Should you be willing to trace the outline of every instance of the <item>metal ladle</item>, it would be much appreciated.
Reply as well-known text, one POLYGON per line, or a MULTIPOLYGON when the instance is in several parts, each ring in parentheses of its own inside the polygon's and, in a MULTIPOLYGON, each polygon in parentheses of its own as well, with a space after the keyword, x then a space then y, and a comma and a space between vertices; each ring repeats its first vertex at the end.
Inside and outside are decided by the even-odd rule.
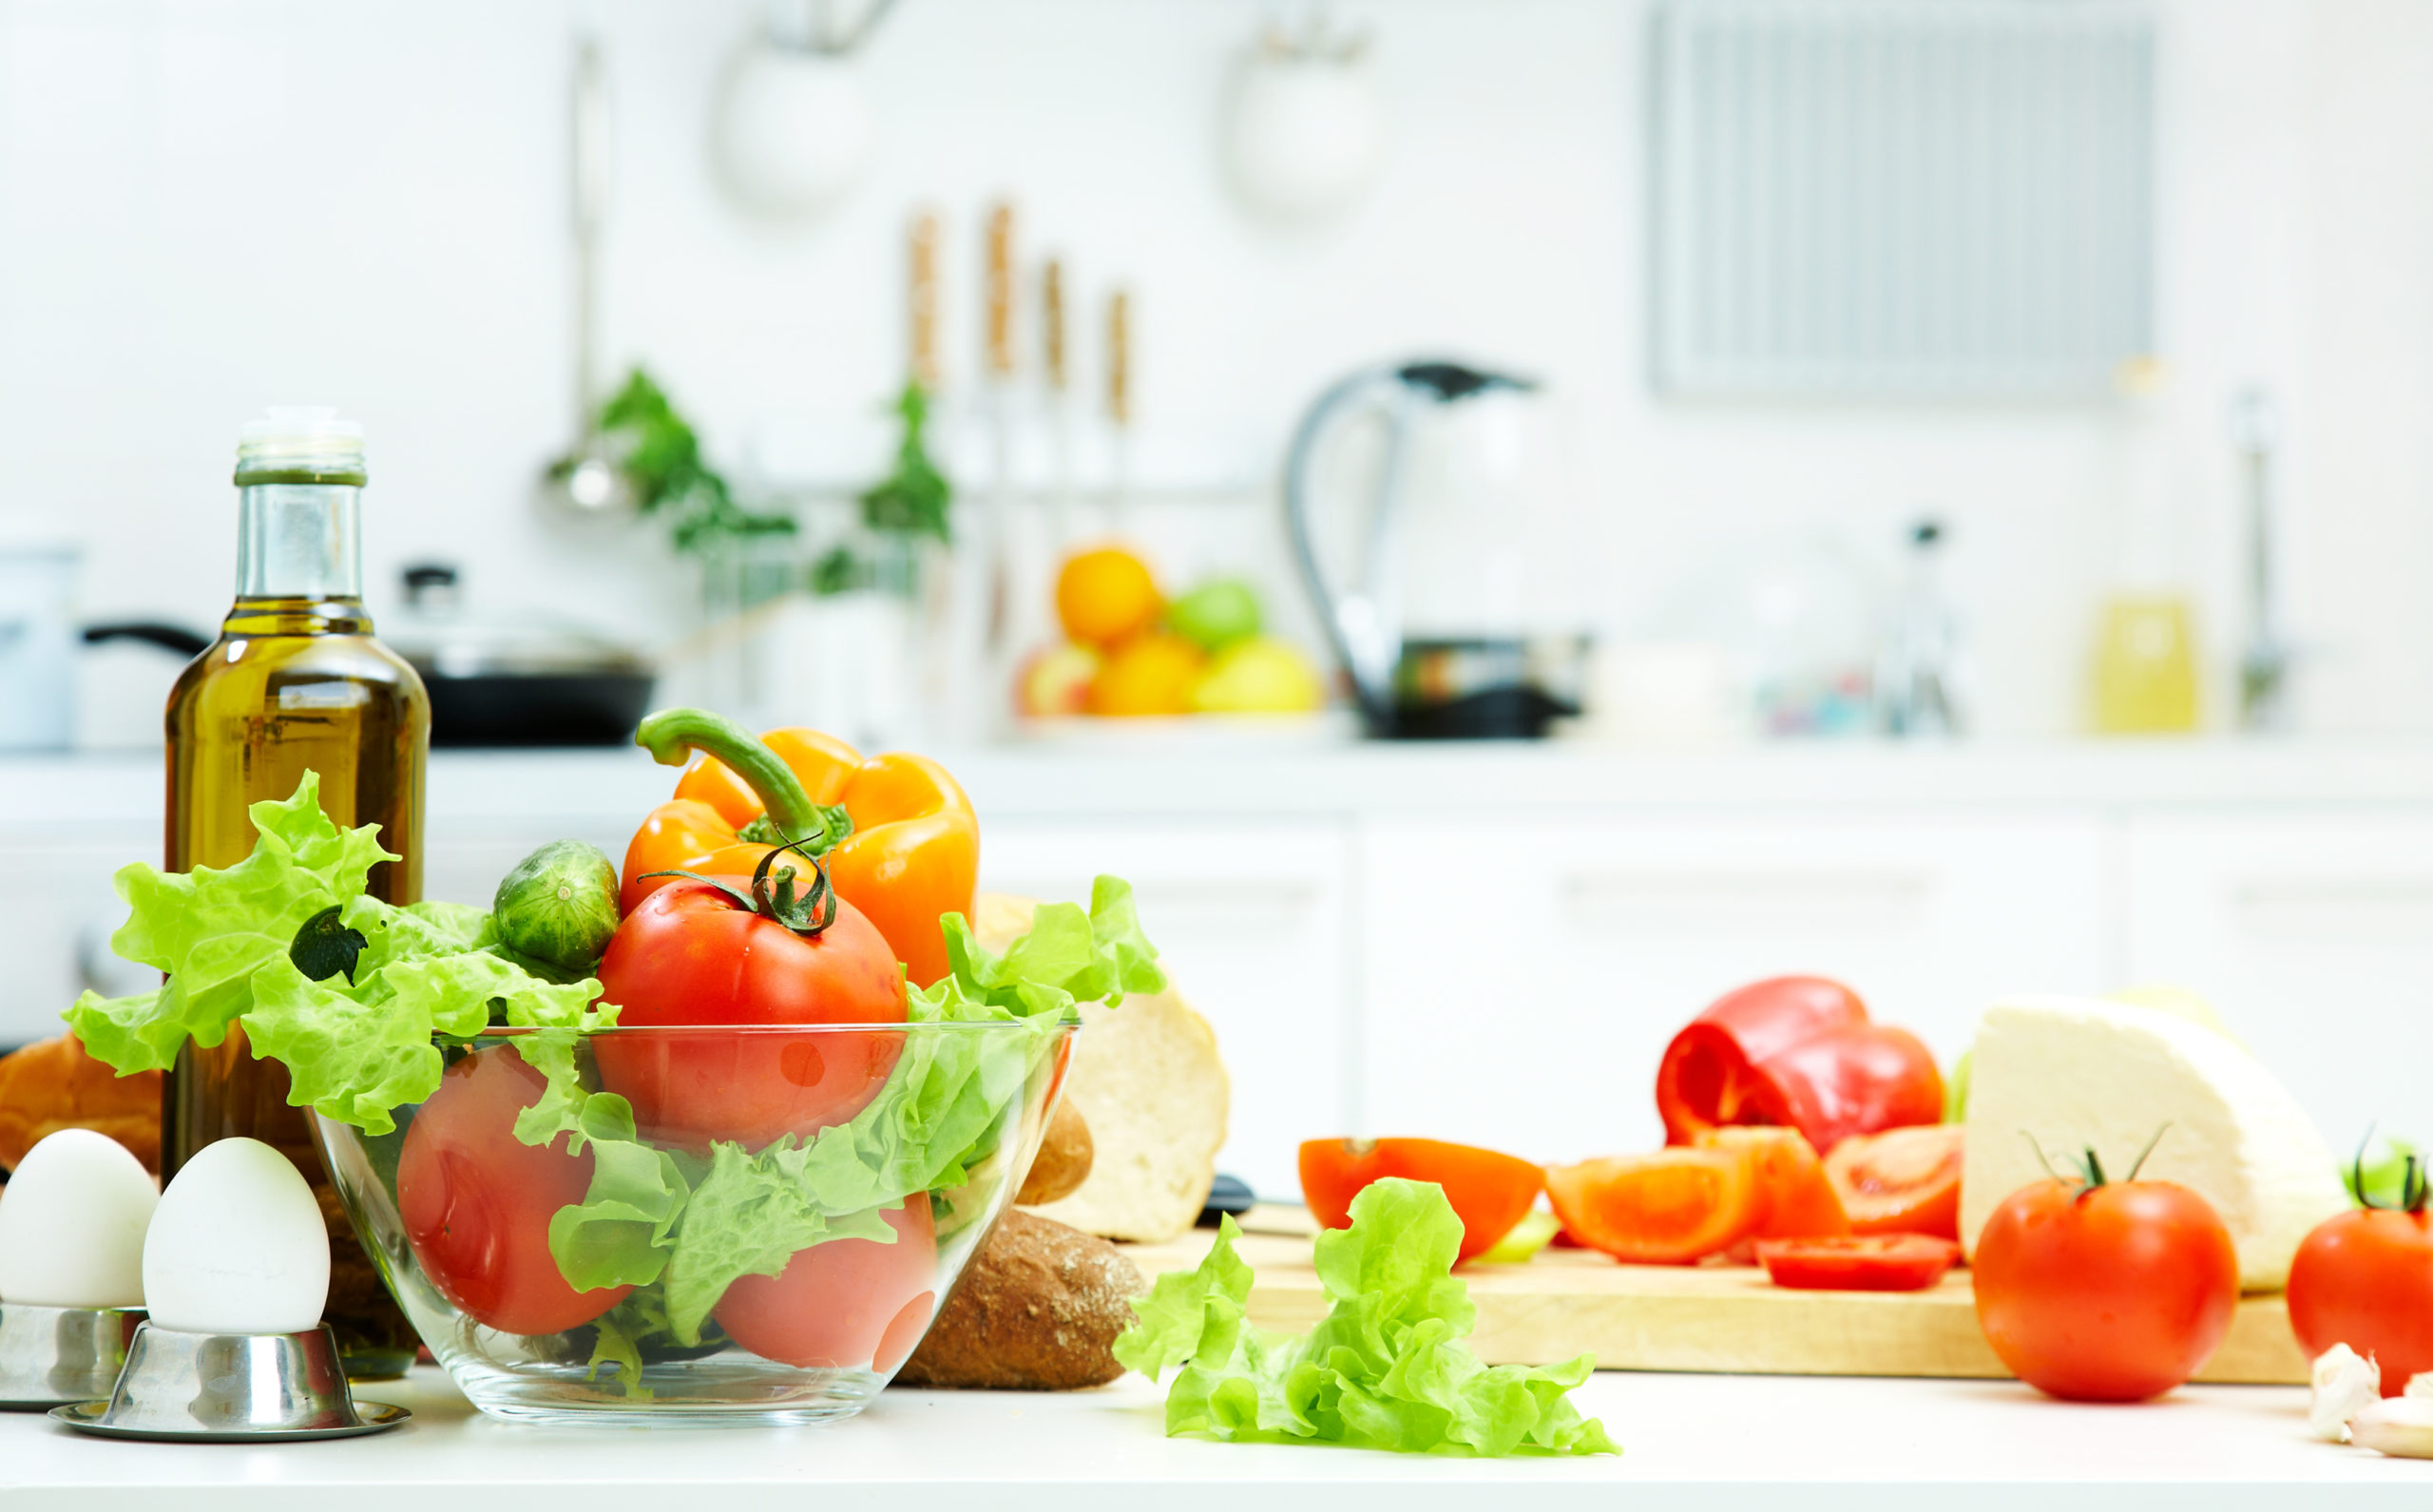
POLYGON ((610 116, 601 48, 596 38, 586 35, 577 42, 572 89, 570 170, 575 284, 575 381, 580 439, 569 452, 550 463, 546 474, 547 491, 563 507, 594 515, 631 510, 635 498, 622 465, 623 449, 599 427, 602 394, 597 373, 600 239, 604 224, 610 176, 610 116))

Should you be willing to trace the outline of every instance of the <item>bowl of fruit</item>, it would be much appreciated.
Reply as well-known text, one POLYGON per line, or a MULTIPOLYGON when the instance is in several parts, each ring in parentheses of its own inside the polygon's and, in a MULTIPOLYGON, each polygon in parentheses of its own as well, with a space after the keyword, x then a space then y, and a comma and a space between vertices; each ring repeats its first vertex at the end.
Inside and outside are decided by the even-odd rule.
POLYGON ((1238 576, 1212 576, 1170 600, 1144 558, 1127 545, 1108 544, 1075 552, 1063 562, 1055 585, 1055 606, 1063 640, 1036 651, 1016 673, 1015 701, 1019 713, 1035 725, 1087 716, 1136 719, 1195 716, 1251 717, 1270 720, 1313 715, 1326 701, 1321 678, 1298 646, 1267 631, 1258 591, 1238 576))

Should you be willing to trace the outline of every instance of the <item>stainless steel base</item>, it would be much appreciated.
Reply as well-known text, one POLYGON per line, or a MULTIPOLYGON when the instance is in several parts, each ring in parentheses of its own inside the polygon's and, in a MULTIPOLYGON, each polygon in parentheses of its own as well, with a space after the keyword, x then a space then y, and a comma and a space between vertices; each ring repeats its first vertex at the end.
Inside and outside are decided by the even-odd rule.
POLYGON ((405 1420, 403 1409, 383 1408, 381 1415, 359 1412, 349 1392, 335 1335, 326 1324, 299 1333, 278 1335, 208 1334, 175 1331, 147 1322, 136 1330, 114 1388, 104 1403, 82 1402, 51 1414, 80 1430, 127 1437, 177 1440, 270 1440, 332 1436, 369 1431, 405 1420))
POLYGON ((112 1391, 144 1314, 141 1310, 41 1307, 24 1304, 0 1304, 0 1409, 42 1409, 112 1391))

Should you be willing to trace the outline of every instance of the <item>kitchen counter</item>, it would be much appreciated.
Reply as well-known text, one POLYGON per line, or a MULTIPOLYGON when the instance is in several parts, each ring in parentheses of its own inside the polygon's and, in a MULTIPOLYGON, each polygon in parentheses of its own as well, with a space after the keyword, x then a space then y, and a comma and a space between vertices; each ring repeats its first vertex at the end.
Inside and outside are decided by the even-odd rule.
MULTIPOLYGON (((2418 741, 2174 739, 1904 744, 1869 740, 1783 743, 1675 751, 1624 749, 1576 742, 1398 745, 1174 729, 1155 723, 1052 740, 935 751, 987 815, 1285 815, 1349 812, 1429 812, 1493 802, 1505 812, 1798 807, 1954 808, 2433 805, 2433 744, 2418 741)), ((437 753, 430 763, 430 815, 439 828, 545 814, 637 813, 667 796, 672 775, 636 749, 437 753)), ((0 758, 0 827, 63 822, 158 822, 162 805, 161 758, 148 751, 0 758)))
POLYGON ((722 1512, 803 1508, 817 1485, 853 1485, 895 1512, 982 1507, 1237 1512, 1253 1498, 1263 1512, 1370 1505, 1359 1492, 1389 1488, 1396 1508, 1474 1511, 1499 1493, 1522 1492, 1528 1512, 1627 1506, 1634 1512, 1776 1512, 1786 1505, 1902 1512, 2051 1508, 2064 1494, 2073 1512, 2183 1507, 2216 1512, 2422 1508, 2433 1500, 2433 1463, 2393 1460, 2307 1437, 2302 1388, 2200 1387, 2141 1407, 2053 1403, 2014 1383, 1599 1373, 1574 1398, 1625 1447, 1619 1459, 1466 1461, 1303 1446, 1227 1445, 1160 1436, 1160 1391, 1135 1376, 1098 1391, 1059 1395, 889 1391, 859 1419, 814 1429, 665 1431, 532 1427, 480 1419, 436 1369, 363 1393, 412 1407, 416 1421, 391 1434, 331 1443, 251 1447, 132 1444, 83 1438, 35 1414, 0 1414, 0 1499, 14 1512, 118 1512, 173 1504, 183 1512, 376 1512, 444 1504, 452 1512, 553 1505, 603 1512, 711 1505, 722 1512))

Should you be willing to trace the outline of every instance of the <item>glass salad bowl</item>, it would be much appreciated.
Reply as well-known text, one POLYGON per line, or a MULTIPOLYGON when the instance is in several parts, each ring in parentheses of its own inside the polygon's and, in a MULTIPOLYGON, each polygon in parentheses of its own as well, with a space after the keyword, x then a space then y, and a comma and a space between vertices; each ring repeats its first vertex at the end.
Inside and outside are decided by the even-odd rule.
POLYGON ((449 1066, 431 1097, 393 1110, 394 1130, 377 1135, 316 1115, 316 1135, 354 1229, 422 1339, 476 1407, 503 1418, 650 1423, 813 1423, 856 1413, 911 1354, 954 1282, 1026 1174, 1069 1059, 1071 1026, 1047 1019, 857 1025, 739 1025, 493 1030, 469 1041, 441 1041, 449 1066))

